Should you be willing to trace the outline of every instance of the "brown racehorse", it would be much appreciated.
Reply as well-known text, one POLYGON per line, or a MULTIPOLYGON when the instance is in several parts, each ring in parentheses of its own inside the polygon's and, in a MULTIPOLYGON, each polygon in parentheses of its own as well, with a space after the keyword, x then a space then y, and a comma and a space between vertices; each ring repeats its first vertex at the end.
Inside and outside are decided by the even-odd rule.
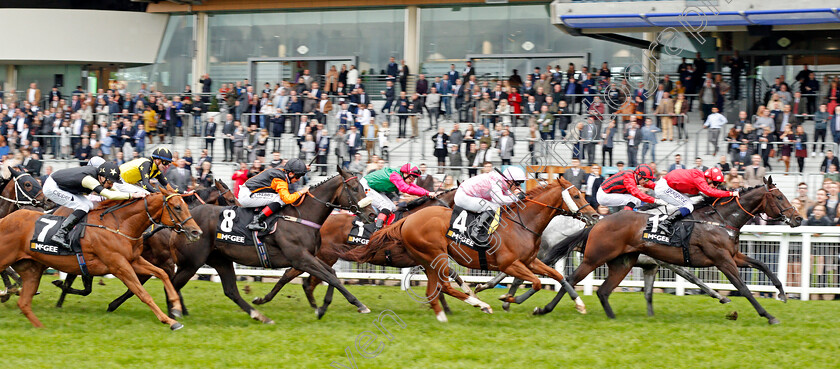
MULTIPOLYGON (((525 200, 502 208, 500 225, 491 238, 491 247, 486 254, 487 269, 502 271, 512 276, 531 282, 536 290, 541 289, 541 283, 535 274, 546 275, 560 282, 564 278, 560 273, 536 259, 542 232, 555 215, 575 216, 589 224, 597 222, 598 216, 594 209, 586 202, 583 195, 569 182, 562 177, 556 182, 529 192, 525 200)), ((446 323, 447 319, 435 297, 439 292, 443 292, 477 307, 488 313, 492 313, 490 306, 477 298, 456 290, 449 284, 447 276, 451 275, 447 258, 452 257, 458 264, 475 269, 481 268, 477 251, 446 238, 446 233, 450 225, 452 210, 440 207, 431 207, 418 211, 375 234, 368 247, 355 249, 346 256, 356 261, 367 261, 383 248, 392 243, 400 243, 423 268, 428 279, 426 296, 439 321, 446 323)), ((512 297, 503 296, 506 300, 512 297)))
MULTIPOLYGON (((28 173, 19 171, 11 167, 7 167, 9 177, 5 179, 0 178, 0 187, 4 188, 0 192, 0 219, 17 210, 25 207, 34 210, 45 205, 46 202, 42 190, 42 188, 38 181, 28 173)), ((0 277, 2 277, 6 289, 0 292, 0 303, 5 303, 10 297, 13 294, 19 293, 20 278, 14 270, 10 267, 0 271, 0 277), (10 279, 14 279, 16 283, 12 283, 10 279)))
MULTIPOLYGON (((201 231, 191 216, 189 210, 180 196, 161 188, 161 193, 152 194, 142 199, 122 201, 105 201, 89 213, 86 222, 86 235, 81 239, 82 249, 87 260, 87 269, 90 275, 113 274, 134 291, 151 309, 160 321, 170 326, 173 330, 181 328, 182 324, 166 316, 154 302, 151 297, 138 281, 137 274, 151 274, 162 280, 167 287, 170 302, 180 311, 181 306, 175 290, 166 274, 140 256, 142 242, 137 242, 142 236, 142 232, 155 222, 160 225, 184 230, 190 238, 196 239, 201 235, 201 231)), ((0 230, 4 235, 4 243, 0 245, 0 269, 12 265, 22 278, 23 284, 17 305, 35 327, 44 327, 31 310, 32 298, 37 290, 44 270, 49 266, 68 273, 81 274, 81 269, 75 255, 63 256, 47 255, 30 251, 29 245, 33 235, 35 222, 43 213, 21 209, 0 220, 0 230)))
MULTIPOLYGON (((770 177, 762 185, 741 191, 740 196, 716 200, 710 205, 697 207, 690 219, 696 223, 690 239, 689 263, 684 262, 683 249, 641 240, 649 215, 629 211, 622 211, 603 218, 593 227, 587 228, 568 237, 552 249, 547 257, 555 260, 570 253, 579 243, 583 249, 583 260, 571 278, 570 284, 576 284, 597 267, 606 263, 609 269, 609 275, 598 290, 597 294, 608 317, 616 318, 607 299, 610 294, 624 278, 633 266, 640 253, 672 264, 695 267, 716 266, 754 307, 760 316, 767 318, 770 324, 776 324, 780 321, 769 314, 755 299, 738 273, 738 267, 750 267, 758 269, 768 276, 780 293, 778 298, 787 301, 781 282, 763 262, 746 256, 738 250, 740 229, 757 214, 764 213, 775 220, 781 220, 793 227, 799 226, 803 219, 773 183, 770 177)), ((533 314, 544 314, 550 312, 562 297, 562 292, 544 308, 536 308, 533 314)))
MULTIPOLYGON (((291 266, 317 276, 339 290, 351 304, 355 305, 360 313, 369 313, 369 309, 348 291, 341 283, 330 266, 314 257, 321 242, 319 228, 334 209, 350 210, 358 215, 363 221, 372 222, 376 214, 365 198, 363 189, 357 177, 338 167, 338 174, 310 187, 310 194, 302 198, 300 204, 283 207, 277 214, 283 217, 276 222, 276 231, 261 238, 265 244, 269 267, 280 268, 291 266)), ((274 322, 255 309, 242 298, 236 284, 236 276, 233 263, 257 267, 263 266, 255 247, 231 244, 215 239, 223 206, 201 205, 191 211, 197 222, 205 233, 197 242, 176 241, 173 245, 178 268, 172 280, 176 289, 180 290, 195 274, 198 269, 206 264, 214 268, 218 273, 225 294, 253 319, 268 324, 274 322)))
MULTIPOLYGON (((172 256, 174 254, 171 248, 170 237, 173 233, 169 228, 157 228, 150 234, 144 234, 144 245, 141 256, 154 265, 164 270, 171 279, 174 275, 176 267, 175 261, 172 256)), ((183 199, 190 209, 203 204, 220 205, 224 206, 238 204, 231 190, 221 180, 216 180, 213 187, 201 188, 183 195, 183 199)), ((64 281, 54 279, 53 284, 63 290, 55 306, 61 308, 67 294, 87 296, 92 292, 92 277, 83 277, 84 289, 80 291, 71 287, 77 275, 69 273, 64 281)), ((110 313, 134 294, 129 290, 109 305, 110 313)), ((139 275, 140 284, 144 284, 152 277, 149 275, 139 275)), ((188 311, 183 301, 183 297, 180 295, 183 315, 188 315, 188 311)), ((61 215, 69 214, 68 208, 66 214, 56 214, 61 215)), ((168 190, 174 190, 170 186, 168 190)))
MULTIPOLYGON (((315 257, 332 266, 348 252, 358 246, 347 244, 348 237, 358 219, 354 215, 340 214, 334 214, 329 216, 320 231, 321 235, 321 245, 315 257)), ((377 253, 367 262, 371 264, 401 268, 412 267, 419 265, 405 250, 401 245, 388 245, 377 253)), ((455 189, 445 192, 433 198, 425 197, 414 200, 406 205, 403 217, 430 206, 442 206, 450 208, 454 205, 455 189)), ((330 286, 325 296, 323 305, 319 308, 313 294, 321 280, 314 276, 309 276, 303 283, 304 290, 311 307, 315 309, 319 317, 323 316, 332 300, 334 288, 330 286)), ((264 297, 256 297, 252 303, 259 305, 267 303, 289 282, 304 273, 298 269, 290 268, 284 274, 271 291, 264 297)), ((438 296, 445 310, 449 310, 442 294, 438 296)), ((467 284, 459 282, 463 289, 467 284)))

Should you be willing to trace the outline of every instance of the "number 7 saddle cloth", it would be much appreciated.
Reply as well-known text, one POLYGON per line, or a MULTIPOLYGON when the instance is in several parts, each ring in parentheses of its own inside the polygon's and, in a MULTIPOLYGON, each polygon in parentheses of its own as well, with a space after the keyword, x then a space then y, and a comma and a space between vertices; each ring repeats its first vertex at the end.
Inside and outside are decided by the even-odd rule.
POLYGON ((69 234, 71 248, 66 248, 52 241, 52 237, 57 233, 61 225, 64 221, 65 217, 49 214, 44 214, 36 220, 33 234, 30 243, 30 250, 36 252, 49 255, 65 256, 77 254, 81 254, 81 239, 84 235, 86 217, 80 220, 80 221, 69 234))

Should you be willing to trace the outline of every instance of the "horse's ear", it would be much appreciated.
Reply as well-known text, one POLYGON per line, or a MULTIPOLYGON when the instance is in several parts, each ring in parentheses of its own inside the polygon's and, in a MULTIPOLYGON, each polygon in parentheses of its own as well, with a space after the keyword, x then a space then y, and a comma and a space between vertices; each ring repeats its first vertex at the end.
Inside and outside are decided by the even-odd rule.
POLYGON ((337 172, 341 175, 343 176, 345 172, 344 171, 342 167, 341 169, 341 166, 337 164, 336 163, 337 172))
POLYGON ((9 179, 9 178, 18 176, 20 173, 18 170, 11 166, 4 166, 6 167, 4 168, 8 170, 8 174, 5 169, 4 171, 3 169, 2 174, 3 179, 9 179))
POLYGON ((172 184, 167 183, 166 188, 170 193, 172 192, 176 192, 176 190, 170 185, 172 184))
POLYGON ((774 184, 773 183, 772 176, 771 174, 766 180, 765 178, 765 184, 770 185, 774 184))
POLYGON ((155 185, 159 192, 166 196, 167 195, 169 195, 170 191, 167 191, 166 188, 164 188, 159 185, 155 185))

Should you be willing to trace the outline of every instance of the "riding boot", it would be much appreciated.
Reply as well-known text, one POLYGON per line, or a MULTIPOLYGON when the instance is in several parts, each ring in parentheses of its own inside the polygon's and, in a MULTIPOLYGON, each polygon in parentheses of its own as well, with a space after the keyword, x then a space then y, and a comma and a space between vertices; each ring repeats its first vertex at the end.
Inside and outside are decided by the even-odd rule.
POLYGON ((67 249, 70 249, 69 234, 74 227, 87 213, 83 210, 76 209, 72 212, 64 221, 61 225, 58 231, 52 238, 51 240, 55 243, 67 249))
POLYGON ((389 224, 392 220, 393 222, 393 215, 390 210, 386 209, 382 209, 384 210, 381 210, 377 217, 375 221, 375 226, 376 230, 377 230, 381 229, 384 225, 389 224))
POLYGON ((485 245, 489 242, 489 229, 494 213, 491 211, 484 211, 479 214, 479 216, 470 227, 470 237, 478 243, 478 244, 485 245))
POLYGON ((672 214, 668 217, 664 219, 660 222, 660 229, 665 230, 669 234, 673 234, 673 227, 678 221, 682 219, 691 212, 686 208, 681 207, 678 211, 672 214))
POLYGON ((254 215, 252 221, 245 227, 248 229, 254 231, 263 231, 268 228, 265 222, 268 216, 263 212, 254 215))
POLYGON ((283 207, 283 203, 275 203, 277 202, 266 205, 260 213, 255 215, 251 222, 245 227, 248 229, 254 231, 265 231, 268 227, 266 223, 265 224, 266 219, 279 210, 283 207))
POLYGON ((636 204, 633 202, 629 202, 624 206, 623 210, 627 210, 634 211, 635 209, 636 204))

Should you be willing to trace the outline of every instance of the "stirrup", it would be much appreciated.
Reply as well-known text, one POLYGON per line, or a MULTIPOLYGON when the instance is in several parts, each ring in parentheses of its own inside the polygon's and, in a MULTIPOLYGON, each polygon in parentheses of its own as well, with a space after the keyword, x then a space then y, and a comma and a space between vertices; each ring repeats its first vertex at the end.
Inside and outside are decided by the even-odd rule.
POLYGON ((252 222, 247 225, 246 228, 250 230, 257 231, 263 231, 267 229, 268 228, 266 223, 264 222, 252 222))
POLYGON ((70 248, 70 242, 66 239, 69 237, 69 233, 67 236, 63 237, 56 237, 57 235, 53 237, 52 237, 51 241, 65 248, 70 248))

